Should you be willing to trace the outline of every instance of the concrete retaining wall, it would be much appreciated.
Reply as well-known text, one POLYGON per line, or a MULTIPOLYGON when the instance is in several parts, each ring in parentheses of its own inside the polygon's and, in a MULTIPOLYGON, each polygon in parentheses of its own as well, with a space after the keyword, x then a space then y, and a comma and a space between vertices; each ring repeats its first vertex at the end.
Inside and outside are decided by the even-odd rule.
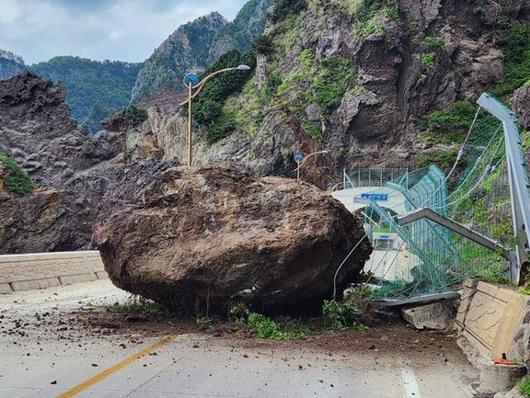
POLYGON ((80 251, 76 252, 64 252, 14 255, 0 255, 0 294, 15 291, 38 289, 108 278, 98 251, 80 251))
POLYGON ((503 353, 507 354, 509 359, 519 362, 525 362, 529 360, 529 343, 528 336, 530 332, 530 296, 519 294, 511 288, 473 280, 468 280, 465 284, 460 306, 457 314, 456 323, 462 334, 480 353, 483 357, 489 359, 501 357, 503 353))

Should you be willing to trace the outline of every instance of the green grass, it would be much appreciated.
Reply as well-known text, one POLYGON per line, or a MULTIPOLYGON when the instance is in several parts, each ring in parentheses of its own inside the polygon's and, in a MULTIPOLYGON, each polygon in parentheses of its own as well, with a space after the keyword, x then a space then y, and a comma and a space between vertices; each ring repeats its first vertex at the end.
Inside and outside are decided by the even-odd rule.
POLYGON ((439 166, 443 169, 447 169, 451 167, 454 163, 456 159, 458 151, 455 149, 450 149, 432 153, 423 153, 418 156, 418 167, 425 167, 430 165, 435 164, 439 166))
POLYGON ((106 307, 113 310, 134 314, 153 315, 161 315, 169 313, 169 310, 163 305, 159 303, 144 298, 140 296, 132 296, 125 302, 117 302, 113 304, 106 307))
POLYGON ((519 24, 512 24, 506 31, 502 40, 501 44, 505 58, 505 77, 504 82, 491 90, 494 95, 503 96, 511 93, 526 83, 530 76, 530 26, 519 24))
POLYGON ((517 290, 517 292, 521 294, 530 295, 530 286, 524 286, 526 287, 522 287, 517 290))
POLYGON ((505 260, 499 255, 501 254, 480 247, 469 241, 463 240, 460 247, 461 263, 460 267, 465 275, 465 277, 478 278, 487 282, 504 284, 509 283, 509 277, 506 269, 505 260))
POLYGON ((302 337, 311 333, 310 329, 302 324, 299 320, 294 319, 290 319, 279 321, 273 319, 262 314, 250 311, 247 305, 242 302, 231 304, 228 310, 228 318, 233 322, 247 325, 251 331, 253 331, 258 338, 266 338, 282 340, 290 340, 302 337))
POLYGON ((342 330, 349 329, 362 330, 366 328, 359 320, 361 313, 358 307, 354 304, 352 299, 348 299, 340 302, 335 300, 325 300, 322 306, 322 314, 328 328, 335 330, 342 330))
POLYGON ((310 333, 309 329, 296 320, 292 320, 285 322, 279 322, 275 321, 270 318, 258 313, 252 312, 247 316, 246 324, 255 332, 257 337, 284 340, 290 340, 302 337, 310 333))
POLYGON ((425 36, 424 42, 428 45, 432 47, 440 48, 441 49, 445 49, 446 45, 444 41, 441 37, 428 35, 430 36, 425 36))
MULTIPOLYGON (((253 74, 251 72, 229 71, 213 78, 204 88, 195 100, 193 104, 195 121, 206 127, 208 141, 212 143, 226 137, 232 132, 238 128, 234 114, 228 114, 224 112, 223 108, 230 97, 240 94, 248 81, 252 78, 253 74)), ((232 50, 220 57, 204 74, 205 75, 224 68, 235 67, 241 64, 246 64, 253 68, 255 67, 255 55, 250 51, 245 53, 241 53, 236 50, 232 50)))
POLYGON ((424 53, 420 55, 420 57, 421 63, 429 69, 434 69, 436 65, 436 53, 432 52, 428 52, 430 53, 424 53))
POLYGON ((348 89, 356 86, 357 73, 357 69, 350 59, 340 56, 333 56, 323 61, 320 68, 320 72, 315 76, 312 82, 314 89, 310 102, 318 102, 324 113, 330 113, 340 105, 342 98, 348 89))
POLYGON ((5 179, 5 185, 8 191, 17 195, 25 195, 30 193, 34 190, 34 185, 30 177, 27 172, 12 159, 4 153, 0 151, 0 161, 7 169, 7 176, 5 179))
POLYGON ((302 126, 308 135, 312 137, 315 140, 320 141, 322 138, 322 134, 320 129, 315 123, 308 120, 304 120, 302 124, 302 126))
POLYGON ((133 105, 132 105, 125 108, 123 117, 125 122, 128 127, 133 127, 143 122, 147 119, 148 115, 146 111, 133 105))
POLYGON ((526 397, 530 397, 530 376, 525 376, 527 377, 522 378, 520 382, 518 383, 518 387, 519 391, 522 395, 526 397))
MULTIPOLYGON (((419 124, 419 128, 422 132, 423 137, 429 142, 433 144, 443 143, 444 144, 459 143, 463 142, 471 125, 477 109, 477 106, 469 101, 465 100, 455 102, 445 108, 431 112, 425 115, 419 124)), ((493 116, 483 111, 479 113, 475 127, 470 139, 470 144, 482 143, 489 138, 491 133, 499 123, 493 116)))

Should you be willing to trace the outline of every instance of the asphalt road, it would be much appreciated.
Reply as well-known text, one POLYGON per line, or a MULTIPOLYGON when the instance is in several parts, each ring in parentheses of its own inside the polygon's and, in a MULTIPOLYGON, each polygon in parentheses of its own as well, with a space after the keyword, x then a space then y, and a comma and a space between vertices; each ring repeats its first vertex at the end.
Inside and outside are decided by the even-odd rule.
POLYGON ((477 378, 477 371, 461 358, 437 356, 435 343, 431 353, 414 354, 401 350, 333 350, 272 341, 260 342, 221 337, 197 332, 177 332, 168 335, 167 328, 155 333, 148 329, 134 328, 127 332, 111 333, 90 330, 87 326, 78 326, 62 321, 83 307, 126 300, 127 294, 114 287, 107 280, 37 291, 0 295, 0 397, 175 397, 407 397, 467 397, 473 394, 469 384, 477 378))

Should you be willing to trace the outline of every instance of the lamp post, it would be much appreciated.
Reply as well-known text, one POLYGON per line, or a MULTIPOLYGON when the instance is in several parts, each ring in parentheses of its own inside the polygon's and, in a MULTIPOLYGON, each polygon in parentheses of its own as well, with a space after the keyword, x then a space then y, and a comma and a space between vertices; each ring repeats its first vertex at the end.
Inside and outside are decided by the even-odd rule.
POLYGON ((188 88, 188 99, 178 105, 181 106, 188 104, 188 167, 190 167, 192 163, 192 101, 200 92, 203 88, 206 82, 215 76, 221 73, 235 70, 240 71, 249 71, 251 68, 247 65, 240 65, 236 67, 226 68, 214 72, 208 75, 201 80, 197 74, 193 73, 188 73, 184 76, 183 81, 184 86, 188 88))
POLYGON ((311 153, 304 158, 302 154, 298 152, 295 156, 295 160, 297 163, 297 169, 296 167, 297 175, 297 179, 299 182, 300 178, 300 172, 301 168, 306 161, 313 156, 320 154, 325 154, 330 152, 326 150, 322 150, 324 151, 318 151, 311 153))

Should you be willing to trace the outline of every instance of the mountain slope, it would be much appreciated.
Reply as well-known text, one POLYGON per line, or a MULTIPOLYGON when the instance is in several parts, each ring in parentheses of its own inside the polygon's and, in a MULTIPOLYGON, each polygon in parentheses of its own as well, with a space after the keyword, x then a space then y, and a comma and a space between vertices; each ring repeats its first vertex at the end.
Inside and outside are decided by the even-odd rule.
POLYGON ((222 55, 231 50, 244 50, 250 48, 253 40, 264 32, 266 21, 266 12, 273 2, 273 0, 250 0, 241 9, 233 21, 227 24, 219 33, 209 51, 208 65, 215 61, 222 55))
POLYGON ((130 100, 130 93, 142 64, 105 61, 101 62, 70 56, 60 56, 52 58, 48 61, 32 65, 31 70, 40 77, 64 83, 67 92, 66 103, 70 106, 73 118, 79 122, 86 124, 91 132, 95 132, 101 129, 100 122, 107 115, 127 105, 130 100))
MULTIPOLYGON (((463 3, 446 0, 423 2, 406 0, 278 0, 269 12, 270 20, 265 37, 260 40, 263 53, 256 67, 261 79, 253 77, 241 85, 226 85, 221 97, 215 90, 205 89, 195 102, 195 160, 199 163, 230 159, 243 161, 259 175, 277 174, 291 175, 296 166, 293 155, 299 151, 306 154, 325 149, 331 155, 310 158, 303 173, 305 179, 324 187, 334 183, 343 168, 388 166, 393 167, 416 167, 432 161, 454 159, 461 134, 454 123, 427 123, 434 120, 450 120, 466 126, 471 122, 476 106, 471 103, 486 89, 508 100, 514 90, 530 78, 530 3, 525 0, 471 0, 463 3)), ((152 111, 143 129, 134 133, 140 137, 158 137, 157 141, 144 145, 146 153, 153 144, 159 156, 185 160, 185 121, 184 115, 165 116, 152 111)), ((212 88, 220 85, 220 78, 208 85, 212 88)), ((221 62, 212 66, 212 70, 226 66, 221 62)))
MULTIPOLYGON (((263 33, 266 21, 266 12, 274 0, 249 0, 243 7, 233 21, 229 22, 217 12, 199 18, 180 27, 158 47, 145 63, 139 74, 132 92, 132 100, 137 100, 162 90, 181 91, 183 77, 187 71, 203 71, 221 56, 232 50, 244 50, 249 48, 255 37, 263 33)), ((168 93, 163 94, 167 97, 168 93)))
POLYGON ((23 59, 19 56, 16 55, 11 52, 0 49, 0 80, 4 80, 16 75, 25 70, 25 65, 23 59))
POLYGON ((215 12, 181 26, 162 43, 145 62, 139 74, 132 90, 132 96, 133 100, 152 93, 160 88, 177 90, 181 85, 182 78, 188 70, 202 70, 206 64, 210 46, 219 31, 228 23, 223 16, 215 12))
POLYGON ((268 74, 266 86, 259 90, 254 79, 225 100, 219 121, 231 120, 234 137, 225 139, 225 144, 239 155, 246 147, 246 158, 257 164, 268 158, 268 165, 262 172, 275 173, 294 168, 293 153, 328 149, 334 156, 320 158, 321 167, 312 171, 316 174, 332 170, 328 177, 314 177, 328 179, 344 167, 383 165, 402 166, 418 164, 420 123, 425 114, 449 107, 457 100, 475 100, 483 90, 491 90, 501 95, 508 95, 530 77, 529 17, 530 3, 523 0, 514 1, 476 0, 457 5, 451 0, 422 3, 406 0, 365 0, 354 2, 347 0, 277 0, 271 12, 271 23, 267 33, 274 48, 265 65, 268 74))

